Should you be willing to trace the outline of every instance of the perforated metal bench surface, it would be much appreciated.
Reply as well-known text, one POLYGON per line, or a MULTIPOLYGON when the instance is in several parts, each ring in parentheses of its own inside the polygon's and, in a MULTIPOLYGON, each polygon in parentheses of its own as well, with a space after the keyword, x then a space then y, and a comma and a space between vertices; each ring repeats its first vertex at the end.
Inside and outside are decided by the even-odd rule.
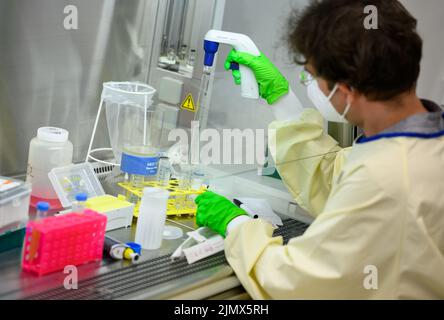
MULTIPOLYGON (((190 265, 184 260, 172 262, 169 254, 131 266, 115 270, 86 279, 79 282, 77 290, 67 290, 63 287, 56 288, 27 297, 24 299, 37 300, 49 300, 53 299, 62 300, 67 300, 76 299, 83 300, 118 299, 172 281, 189 276, 195 273, 225 264, 227 264, 224 253, 222 252, 197 262, 190 265)), ((286 244, 291 238, 299 236, 304 233, 308 226, 307 224, 293 220, 285 220, 283 226, 274 231, 274 236, 282 236, 286 244)))

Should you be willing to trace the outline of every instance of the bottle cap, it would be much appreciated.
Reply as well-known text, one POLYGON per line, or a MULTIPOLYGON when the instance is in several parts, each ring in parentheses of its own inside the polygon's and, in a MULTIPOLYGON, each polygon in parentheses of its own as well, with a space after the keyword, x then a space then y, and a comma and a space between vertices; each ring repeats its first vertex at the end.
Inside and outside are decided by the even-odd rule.
POLYGON ((76 194, 75 199, 78 201, 86 201, 88 197, 89 196, 85 193, 78 193, 80 194, 76 194))
POLYGON ((141 245, 134 242, 129 242, 125 244, 127 245, 136 253, 140 255, 141 253, 141 249, 142 249, 141 245))
POLYGON ((50 206, 48 202, 44 202, 42 201, 37 203, 37 210, 42 211, 48 211, 50 208, 50 206))
POLYGON ((44 141, 51 142, 63 143, 67 141, 68 141, 69 132, 67 130, 59 128, 53 127, 42 127, 38 129, 37 134, 37 138, 44 141))

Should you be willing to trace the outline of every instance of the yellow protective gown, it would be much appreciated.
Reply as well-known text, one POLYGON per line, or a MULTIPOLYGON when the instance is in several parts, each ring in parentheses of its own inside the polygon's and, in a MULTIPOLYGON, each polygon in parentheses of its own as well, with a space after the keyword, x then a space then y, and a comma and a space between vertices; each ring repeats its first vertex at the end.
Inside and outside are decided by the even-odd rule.
POLYGON ((303 236, 291 240, 287 245, 283 245, 281 237, 272 238, 273 229, 269 224, 259 219, 247 222, 233 229, 226 238, 225 251, 228 260, 243 285, 254 299, 415 299, 444 298, 444 137, 429 139, 400 137, 380 140, 355 145, 351 148, 341 149, 335 140, 323 133, 323 119, 316 110, 308 109, 302 113, 300 120, 271 123, 270 148, 274 154, 278 170, 284 182, 298 203, 317 217, 303 236))

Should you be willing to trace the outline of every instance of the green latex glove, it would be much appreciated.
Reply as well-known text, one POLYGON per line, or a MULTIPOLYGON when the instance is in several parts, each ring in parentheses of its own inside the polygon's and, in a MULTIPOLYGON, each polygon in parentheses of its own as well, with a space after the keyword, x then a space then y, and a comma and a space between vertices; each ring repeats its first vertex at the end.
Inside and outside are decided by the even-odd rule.
MULTIPOLYGON (((225 69, 229 70, 232 63, 242 64, 250 68, 253 72, 259 85, 259 95, 266 100, 269 105, 273 104, 283 96, 289 92, 289 83, 281 73, 263 53, 258 56, 254 56, 248 53, 238 52, 233 48, 227 57, 225 64, 225 69)), ((239 85, 241 82, 240 70, 233 70, 232 72, 235 83, 239 85)))
POLYGON ((217 194, 210 191, 206 191, 195 199, 197 206, 196 222, 199 227, 208 227, 225 238, 227 226, 231 220, 239 216, 248 214, 243 210, 235 205, 227 199, 217 194))

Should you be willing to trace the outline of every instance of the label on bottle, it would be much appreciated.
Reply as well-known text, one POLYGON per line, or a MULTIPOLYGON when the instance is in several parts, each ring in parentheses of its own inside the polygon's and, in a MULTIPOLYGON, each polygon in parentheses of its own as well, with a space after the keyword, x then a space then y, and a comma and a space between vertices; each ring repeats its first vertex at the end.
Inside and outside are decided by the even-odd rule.
POLYGON ((122 153, 121 168, 122 171, 131 174, 147 176, 153 176, 157 174, 159 158, 158 156, 138 156, 130 155, 126 153, 122 153))

